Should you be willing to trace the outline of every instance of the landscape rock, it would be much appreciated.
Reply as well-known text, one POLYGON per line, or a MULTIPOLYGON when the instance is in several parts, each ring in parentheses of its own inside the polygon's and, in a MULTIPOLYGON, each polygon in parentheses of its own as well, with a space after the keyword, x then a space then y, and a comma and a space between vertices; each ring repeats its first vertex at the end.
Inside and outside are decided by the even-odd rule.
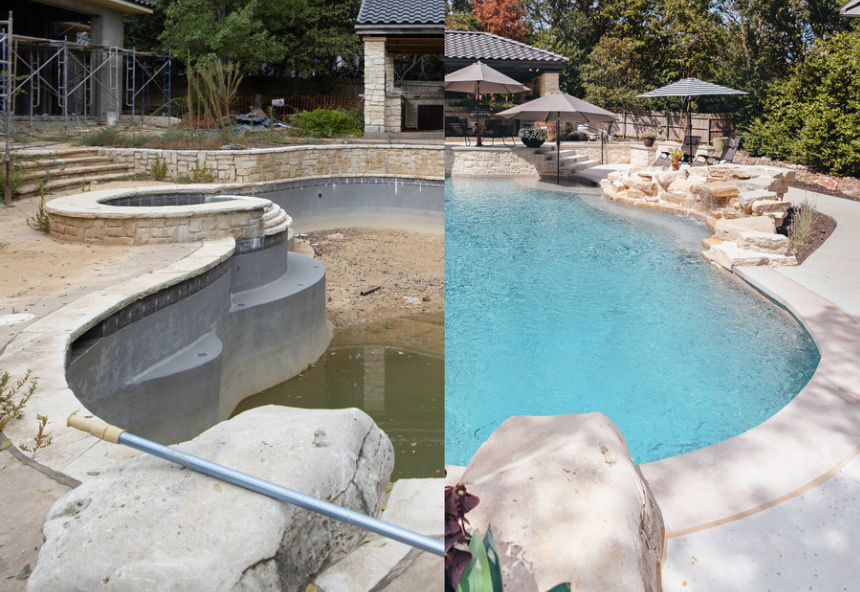
POLYGON ((741 232, 736 242, 739 249, 771 254, 784 255, 788 253, 789 249, 789 240, 787 236, 763 232, 741 232))
POLYGON ((727 241, 720 244, 712 245, 710 249, 704 253, 705 257, 712 260, 730 271, 735 266, 756 266, 769 265, 774 267, 791 266, 798 265, 794 255, 783 255, 750 250, 742 249, 734 242, 727 241))
MULTIPOLYGON (((360 529, 212 478, 154 457, 137 457, 108 470, 63 496, 50 510, 43 527, 45 541, 27 589, 31 591, 130 590, 155 589, 166 591, 211 590, 303 590, 309 580, 323 565, 350 552, 365 535, 360 529)), ((247 411, 174 448, 365 514, 377 515, 393 465, 393 447, 385 434, 360 409, 312 410, 268 406, 247 411)))
POLYGON ((573 591, 592 592, 613 590, 656 592, 660 589, 660 563, 663 552, 664 527, 660 511, 638 468, 632 462, 624 439, 613 423, 601 413, 548 417, 514 417, 502 424, 478 450, 461 478, 469 491, 480 498, 480 503, 468 516, 471 525, 484 534, 490 524, 499 555, 506 592, 543 592, 563 582, 571 582, 573 591))
POLYGON ((752 191, 744 191, 739 193, 738 198, 738 202, 748 213, 752 211, 752 207, 755 202, 765 200, 775 200, 776 196, 775 192, 763 190, 756 190, 752 191))
POLYGON ((763 177, 759 177, 737 181, 737 189, 742 192, 749 191, 766 191, 775 193, 779 192, 783 181, 779 178, 765 176, 763 177))
POLYGON ((767 214, 774 213, 781 214, 784 216, 791 207, 791 203, 786 201, 772 200, 761 200, 755 202, 752 207, 752 212, 756 214, 767 214))
POLYGON ((745 218, 729 219, 725 218, 718 220, 715 225, 715 233, 716 237, 724 241, 735 241, 742 232, 766 232, 772 234, 776 232, 776 227, 773 220, 767 217, 753 217, 745 218))

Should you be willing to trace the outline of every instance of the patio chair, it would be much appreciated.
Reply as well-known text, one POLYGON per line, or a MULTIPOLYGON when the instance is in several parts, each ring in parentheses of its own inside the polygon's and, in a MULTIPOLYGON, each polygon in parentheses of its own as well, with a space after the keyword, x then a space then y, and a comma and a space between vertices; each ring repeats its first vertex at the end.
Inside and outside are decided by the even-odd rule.
POLYGON ((494 145, 494 140, 498 138, 502 139, 503 145, 510 147, 516 147, 516 140, 514 136, 514 126, 511 124, 505 124, 497 119, 490 119, 486 121, 486 128, 482 137, 491 139, 491 146, 494 145), (509 146, 507 143, 507 138, 511 138, 512 142, 509 146))
POLYGON ((730 136, 727 141, 720 156, 720 157, 703 155, 698 155, 691 165, 693 167, 700 167, 726 163, 731 163, 740 145, 741 136, 730 136))
MULTIPOLYGON (((682 163, 690 163, 691 159, 689 155, 695 155, 700 141, 700 136, 686 136, 683 142, 681 149, 683 153, 681 160, 682 163)), ((669 150, 665 150, 660 153, 652 166, 670 166, 672 163, 672 159, 669 155, 669 150)))
POLYGON ((446 137, 463 137, 467 146, 471 146, 471 141, 468 128, 465 122, 458 117, 446 116, 445 119, 445 133, 446 137))

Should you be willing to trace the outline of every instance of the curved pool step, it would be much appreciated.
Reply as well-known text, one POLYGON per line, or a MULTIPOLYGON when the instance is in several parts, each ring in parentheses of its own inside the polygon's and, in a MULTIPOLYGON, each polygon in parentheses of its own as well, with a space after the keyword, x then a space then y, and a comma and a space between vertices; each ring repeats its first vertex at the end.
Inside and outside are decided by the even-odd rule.
POLYGON ((285 231, 289 228, 292 220, 281 207, 273 203, 264 210, 263 218, 264 226, 264 236, 270 236, 285 231))

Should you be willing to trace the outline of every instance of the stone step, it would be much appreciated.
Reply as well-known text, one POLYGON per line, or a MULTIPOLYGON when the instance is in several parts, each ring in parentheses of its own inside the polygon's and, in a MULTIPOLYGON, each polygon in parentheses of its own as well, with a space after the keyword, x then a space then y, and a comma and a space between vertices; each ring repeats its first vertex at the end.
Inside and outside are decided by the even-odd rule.
MULTIPOLYGON (((131 168, 128 164, 122 163, 113 163, 109 161, 105 164, 96 164, 87 166, 71 167, 63 168, 50 171, 50 180, 56 180, 72 177, 84 177, 119 171, 129 172, 131 168)), ((37 170, 24 175, 24 181, 30 181, 42 179, 46 176, 46 172, 42 170, 37 170)))
POLYGON ((264 213, 262 218, 264 222, 271 219, 276 217, 284 211, 279 205, 273 204, 264 209, 264 213))
POLYGON ((277 225, 273 226, 266 225, 264 229, 264 235, 269 236, 277 234, 288 230, 290 221, 284 214, 284 218, 277 225))
POLYGON ((87 156, 97 156, 99 153, 99 148, 95 147, 70 147, 72 148, 50 149, 23 149, 16 152, 23 156, 48 158, 49 159, 62 159, 87 156))
MULTIPOLYGON (((46 192, 65 189, 76 186, 81 187, 84 182, 95 184, 113 181, 128 176, 130 173, 129 168, 116 173, 92 176, 67 178, 52 180, 45 186, 46 192)), ((34 183, 27 185, 22 185, 17 194, 20 197, 26 197, 39 194, 39 183, 34 183)))
POLYGON ((561 171, 566 174, 571 174, 576 173, 583 170, 601 164, 597 161, 593 160, 586 160, 567 165, 562 165, 561 171))
MULTIPOLYGON (((412 550, 410 546, 374 535, 368 535, 370 539, 341 560, 325 569, 313 582, 323 592, 367 592, 389 589, 391 583, 403 578, 402 583, 414 580, 406 574, 421 577, 421 587, 414 590, 442 590, 444 586, 443 558, 412 550)), ((401 479, 395 483, 387 503, 387 508, 380 517, 384 521, 442 540, 444 531, 443 479, 401 479)))
POLYGON ((560 154, 560 163, 562 167, 566 166, 568 164, 572 164, 587 161, 588 157, 585 155, 573 154, 565 156, 562 151, 560 154))
POLYGON ((264 217, 264 228, 267 228, 277 226, 289 220, 289 218, 284 210, 280 210, 280 212, 274 217, 267 220, 264 217))

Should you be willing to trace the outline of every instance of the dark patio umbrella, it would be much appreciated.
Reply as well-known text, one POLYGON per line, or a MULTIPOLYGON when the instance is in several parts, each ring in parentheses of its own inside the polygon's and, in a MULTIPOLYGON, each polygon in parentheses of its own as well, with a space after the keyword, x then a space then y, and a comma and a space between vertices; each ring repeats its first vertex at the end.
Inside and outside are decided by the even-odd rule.
POLYGON ((498 115, 509 119, 515 117, 523 119, 531 119, 545 121, 555 118, 557 122, 556 142, 557 146, 557 185, 559 181, 559 177, 560 127, 561 120, 577 123, 616 122, 615 114, 571 95, 559 91, 533 100, 513 108, 498 113, 498 115))
POLYGON ((841 7, 839 11, 840 16, 854 18, 860 18, 860 0, 851 0, 841 7))
MULTIPOLYGON (((708 95, 744 95, 748 93, 699 80, 695 78, 687 78, 682 80, 637 96, 640 98, 650 98, 675 96, 689 99, 690 97, 708 95)), ((692 136, 692 121, 691 112, 688 115, 688 136, 692 136)), ((688 154, 689 160, 691 163, 694 155, 688 154)), ((692 145, 690 149, 692 152, 692 145)))

